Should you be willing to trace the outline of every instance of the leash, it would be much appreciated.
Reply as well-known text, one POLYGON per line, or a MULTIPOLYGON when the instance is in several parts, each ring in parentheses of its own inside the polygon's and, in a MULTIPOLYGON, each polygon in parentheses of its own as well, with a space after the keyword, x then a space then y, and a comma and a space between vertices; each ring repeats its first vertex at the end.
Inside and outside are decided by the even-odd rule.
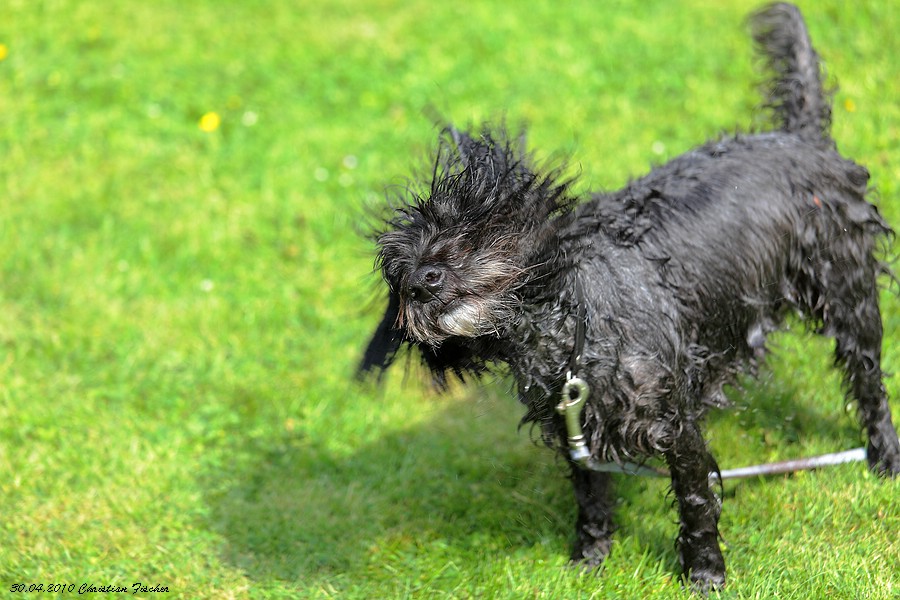
POLYGON ((576 376, 584 348, 586 336, 586 307, 581 281, 576 272, 575 279, 576 310, 575 339, 564 386, 562 390, 562 400, 556 408, 557 412, 564 417, 566 424, 570 456, 575 463, 592 470, 599 470, 606 465, 597 462, 592 456, 581 426, 582 414, 590 390, 587 382, 576 376))
MULTIPOLYGON (((616 473, 654 477, 670 477, 668 470, 631 462, 614 463, 602 462, 593 458, 581 425, 584 408, 591 391, 586 381, 576 375, 583 354, 586 337, 586 308, 581 280, 576 274, 575 282, 576 308, 575 339, 560 403, 556 407, 557 412, 565 418, 570 456, 572 461, 585 469, 597 472, 616 473)), ((728 479, 736 479, 783 474, 866 460, 867 454, 865 447, 850 450, 791 460, 753 465, 714 472, 709 474, 710 483, 714 483, 728 479)))

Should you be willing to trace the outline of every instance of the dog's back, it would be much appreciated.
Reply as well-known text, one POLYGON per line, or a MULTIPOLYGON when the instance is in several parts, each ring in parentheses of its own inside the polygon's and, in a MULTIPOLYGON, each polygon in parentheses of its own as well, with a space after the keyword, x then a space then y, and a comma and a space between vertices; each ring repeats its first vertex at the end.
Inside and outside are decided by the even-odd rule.
POLYGON ((661 292, 678 300, 681 321, 701 324, 689 342, 702 344, 728 361, 759 356, 765 333, 774 328, 788 308, 797 308, 822 325, 829 319, 827 312, 841 278, 873 280, 887 268, 876 258, 882 238, 891 231, 874 206, 865 200, 869 175, 865 168, 838 155, 830 135, 831 112, 830 95, 823 87, 820 65, 798 10, 792 5, 776 4, 754 15, 751 21, 758 48, 772 74, 764 89, 775 127, 769 132, 731 137, 711 142, 673 160, 615 193, 594 195, 592 202, 578 208, 578 217, 596 220, 604 236, 657 264, 661 292))

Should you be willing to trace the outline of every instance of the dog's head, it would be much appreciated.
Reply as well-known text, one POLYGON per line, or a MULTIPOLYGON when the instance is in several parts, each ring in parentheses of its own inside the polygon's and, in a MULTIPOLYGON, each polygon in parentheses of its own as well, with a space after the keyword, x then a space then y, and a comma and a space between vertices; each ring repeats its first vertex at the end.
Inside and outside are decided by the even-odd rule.
POLYGON ((378 249, 376 264, 389 288, 389 307, 367 351, 360 369, 386 368, 403 342, 418 346, 431 370, 440 375, 449 368, 460 374, 461 370, 477 371, 484 361, 475 355, 473 339, 499 340, 516 321, 522 307, 521 288, 538 275, 541 265, 547 263, 547 246, 553 244, 553 219, 571 208, 572 200, 567 194, 569 182, 560 179, 558 170, 540 174, 524 151, 524 137, 512 141, 503 130, 493 131, 486 128, 475 135, 450 127, 444 130, 430 177, 424 186, 407 188, 375 239, 378 249))

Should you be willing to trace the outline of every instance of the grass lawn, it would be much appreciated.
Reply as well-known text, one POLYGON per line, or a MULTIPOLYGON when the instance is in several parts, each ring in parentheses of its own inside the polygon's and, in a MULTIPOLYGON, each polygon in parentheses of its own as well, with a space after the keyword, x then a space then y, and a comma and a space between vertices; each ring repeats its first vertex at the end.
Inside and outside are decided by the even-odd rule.
MULTIPOLYGON (((416 370, 395 369, 381 389, 357 385, 351 375, 383 303, 365 230, 367 209, 382 202, 384 187, 402 180, 433 142, 435 111, 464 125, 496 117, 530 125, 531 144, 544 156, 570 155, 581 174, 580 189, 612 188, 713 135, 750 127, 756 102, 750 45, 743 22, 754 1, 520 2, 173 0, 6 0, 0 3, 0 589, 12 597, 46 597, 51 584, 108 586, 93 597, 129 597, 135 583, 169 590, 135 594, 136 598, 687 598, 678 581, 673 501, 664 482, 624 477, 619 490, 622 528, 600 577, 566 568, 575 507, 559 461, 516 427, 522 412, 502 377, 437 397, 416 370), (17 584, 41 584, 45 593, 9 592, 17 584)), ((882 482, 856 464, 796 476, 727 484, 722 526, 729 571, 727 598, 896 598, 900 593, 900 482, 882 482)), ((900 228, 900 7, 895 0, 802 2, 816 44, 841 88, 836 97, 834 136, 843 152, 870 167, 881 212, 900 228)), ((798 333, 780 335, 768 370, 735 399, 739 410, 711 418, 709 438, 723 468, 860 446, 859 430, 830 369, 831 344, 798 333)), ((900 372, 900 299, 884 293, 885 369, 900 372)), ((887 381, 893 398, 900 399, 900 378, 887 381)))

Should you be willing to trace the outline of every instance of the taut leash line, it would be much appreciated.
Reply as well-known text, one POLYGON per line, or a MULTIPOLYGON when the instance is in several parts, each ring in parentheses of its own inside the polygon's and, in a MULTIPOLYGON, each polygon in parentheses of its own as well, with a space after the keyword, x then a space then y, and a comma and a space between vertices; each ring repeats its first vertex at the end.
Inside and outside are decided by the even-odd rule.
MULTIPOLYGON (((669 472, 665 469, 630 462, 610 463, 598 461, 592 457, 581 424, 582 413, 589 393, 589 388, 585 380, 569 375, 566 383, 563 388, 562 400, 557 406, 557 411, 564 416, 567 430, 570 456, 573 462, 586 469, 599 472, 619 473, 655 477, 670 477, 669 472)), ((865 461, 867 457, 866 449, 861 447, 849 450, 802 458, 722 470, 718 473, 710 473, 710 481, 736 479, 784 474, 853 462, 865 461)))

